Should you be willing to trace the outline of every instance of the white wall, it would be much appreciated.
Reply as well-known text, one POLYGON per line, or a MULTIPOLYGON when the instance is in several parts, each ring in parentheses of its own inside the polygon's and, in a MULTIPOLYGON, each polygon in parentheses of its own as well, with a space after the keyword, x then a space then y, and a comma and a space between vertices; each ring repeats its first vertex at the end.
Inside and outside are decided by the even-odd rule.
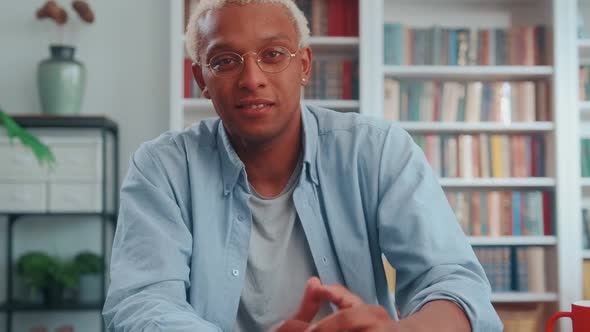
MULTIPOLYGON (((84 25, 70 8, 71 1, 57 0, 68 9, 70 21, 64 35, 66 40, 76 45, 76 58, 86 65, 88 79, 82 114, 101 114, 109 116, 119 124, 121 149, 120 154, 120 170, 121 178, 125 175, 130 154, 144 141, 155 137, 168 128, 168 85, 169 5, 167 1, 155 0, 99 0, 89 1, 96 15, 96 22, 91 25, 84 25)), ((9 113, 22 114, 40 112, 36 80, 36 68, 39 61, 49 56, 48 45, 60 39, 58 30, 52 22, 35 20, 35 11, 43 4, 44 0, 0 1, 0 108, 9 113)), ((16 249, 26 251, 24 245, 30 243, 41 243, 35 246, 51 249, 60 248, 97 248, 97 243, 88 239, 97 237, 95 225, 73 223, 59 224, 59 227, 77 227, 79 236, 66 236, 61 233, 51 236, 36 226, 28 226, 19 223, 16 249)), ((16 318, 15 331, 27 331, 30 325, 35 321, 47 324, 51 331, 61 324, 74 323, 77 331, 98 331, 98 313, 83 314, 54 314, 48 315, 32 314, 22 315, 16 318)), ((6 292, 5 281, 6 262, 5 255, 6 226, 0 219, 0 303, 4 300, 6 292)), ((0 314, 0 332, 4 329, 3 315, 0 314)))

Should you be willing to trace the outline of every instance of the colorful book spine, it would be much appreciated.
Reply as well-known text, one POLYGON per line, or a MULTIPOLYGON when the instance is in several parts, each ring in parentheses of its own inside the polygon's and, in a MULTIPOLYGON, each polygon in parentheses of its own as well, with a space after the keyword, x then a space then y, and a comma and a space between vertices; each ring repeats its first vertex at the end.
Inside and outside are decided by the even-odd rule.
POLYGON ((547 198, 549 192, 533 191, 472 191, 468 192, 458 191, 445 191, 448 201, 466 235, 471 236, 489 236, 493 237, 504 236, 547 236, 553 234, 552 228, 553 212, 553 201, 547 198))
POLYGON ((384 23, 384 59, 386 65, 448 65, 452 66, 483 65, 548 65, 551 57, 546 49, 546 28, 542 26, 529 26, 508 28, 474 29, 462 27, 446 27, 434 26, 429 28, 408 26, 395 22, 384 23), (399 38, 399 30, 407 30, 407 38, 399 38), (397 56, 398 51, 409 56, 401 58, 397 56))
POLYGON ((454 122, 500 122, 504 123, 546 121, 551 120, 550 107, 547 102, 548 81, 482 82, 478 81, 470 82, 440 81, 405 80, 398 81, 386 77, 384 88, 390 89, 394 86, 399 89, 393 93, 386 91, 385 96, 384 113, 388 112, 389 105, 399 105, 402 98, 409 101, 400 108, 399 117, 391 119, 401 121, 454 122), (396 82, 393 86, 390 82, 396 82))
POLYGON ((461 135, 449 134, 420 134, 414 133, 412 136, 417 144, 423 149, 429 163, 440 177, 481 178, 508 178, 541 177, 550 174, 545 164, 551 161, 551 156, 547 156, 547 149, 544 135, 540 134, 526 135, 484 134, 465 134, 461 135), (433 141, 438 135, 442 144, 427 146, 426 142, 433 141), (530 154, 530 159, 526 156, 530 154))

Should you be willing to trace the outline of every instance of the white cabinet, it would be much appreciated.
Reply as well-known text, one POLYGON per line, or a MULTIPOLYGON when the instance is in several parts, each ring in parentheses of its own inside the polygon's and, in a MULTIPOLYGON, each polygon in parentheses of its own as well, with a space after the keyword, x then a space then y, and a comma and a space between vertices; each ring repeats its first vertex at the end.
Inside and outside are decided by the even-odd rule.
POLYGON ((51 180, 67 180, 74 179, 92 181, 96 181, 100 180, 101 168, 102 162, 101 157, 100 142, 97 140, 88 140, 82 141, 74 139, 68 140, 62 139, 49 143, 49 145, 55 156, 56 160, 56 165, 55 169, 49 171, 49 176, 51 180))
POLYGON ((0 177, 7 179, 15 180, 19 179, 24 180, 42 180, 46 178, 47 174, 47 169, 39 165, 31 151, 20 144, 16 142, 12 143, 7 140, 0 141, 0 177))
POLYGON ((98 183, 70 183, 58 182, 56 183, 49 183, 48 192, 48 210, 51 212, 74 212, 78 211, 95 212, 99 212, 101 208, 100 187, 98 183))
POLYGON ((102 208, 102 201, 101 188, 103 169, 102 150, 102 142, 100 136, 90 137, 86 135, 80 136, 54 133, 50 136, 41 136, 41 140, 46 143, 54 154, 56 161, 54 167, 50 168, 40 165, 30 150, 24 147, 19 142, 0 141, 0 198, 0 211, 7 212, 32 212, 36 213, 53 212, 99 212, 102 208))
POLYGON ((46 184, 43 182, 33 182, 31 183, 0 183, 0 210, 10 212, 43 212, 47 209, 46 190, 46 184))

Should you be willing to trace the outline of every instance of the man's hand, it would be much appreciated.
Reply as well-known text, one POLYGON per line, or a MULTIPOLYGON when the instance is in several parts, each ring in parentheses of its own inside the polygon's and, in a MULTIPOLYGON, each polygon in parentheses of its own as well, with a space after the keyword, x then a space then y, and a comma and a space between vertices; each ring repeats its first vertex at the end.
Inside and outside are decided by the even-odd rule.
POLYGON ((379 306, 366 304, 357 296, 341 285, 322 285, 320 281, 317 277, 313 277, 308 280, 302 301, 296 313, 289 319, 283 322, 271 331, 280 332, 326 331, 399 331, 392 325, 396 323, 389 316, 385 309, 379 306), (332 303, 338 307, 339 311, 326 317, 312 326, 310 323, 319 311, 320 307, 324 303, 332 303))
POLYGON ((290 318, 280 323, 271 329, 271 331, 278 332, 300 332, 304 331, 309 327, 311 322, 318 312, 323 301, 317 294, 317 290, 323 287, 318 277, 312 277, 307 282, 301 303, 296 313, 290 318))
POLYGON ((341 285, 327 285, 315 289, 316 296, 325 302, 330 302, 336 305, 339 310, 309 327, 305 332, 336 331, 352 331, 375 332, 381 331, 398 332, 403 332, 398 327, 396 321, 392 320, 388 313, 383 307, 376 305, 370 305, 365 303, 357 296, 341 285))

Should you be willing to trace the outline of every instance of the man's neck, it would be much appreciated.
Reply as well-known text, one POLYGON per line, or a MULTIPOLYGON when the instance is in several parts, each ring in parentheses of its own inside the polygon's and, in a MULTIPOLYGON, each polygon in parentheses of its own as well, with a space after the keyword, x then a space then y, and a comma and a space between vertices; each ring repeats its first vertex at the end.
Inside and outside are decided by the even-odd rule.
POLYGON ((261 195, 267 197, 274 197, 279 195, 288 182, 297 166, 301 154, 303 150, 302 141, 302 129, 301 120, 298 118, 299 124, 289 129, 292 132, 286 132, 269 142, 262 144, 256 144, 244 142, 233 144, 237 154, 245 165, 249 183, 261 195))

